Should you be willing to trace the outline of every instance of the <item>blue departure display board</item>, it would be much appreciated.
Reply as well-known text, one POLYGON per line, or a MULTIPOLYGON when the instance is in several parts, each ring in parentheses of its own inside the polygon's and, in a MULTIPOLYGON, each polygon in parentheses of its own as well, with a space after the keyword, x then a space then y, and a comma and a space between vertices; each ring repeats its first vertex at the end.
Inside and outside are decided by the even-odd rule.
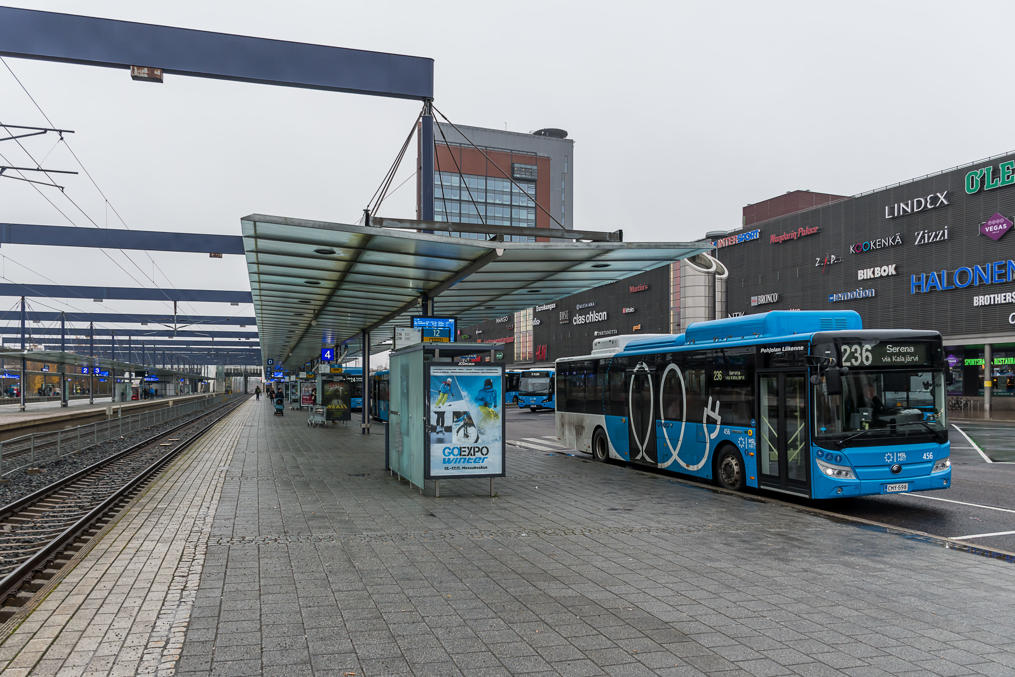
POLYGON ((447 317, 412 316, 412 327, 421 330, 421 336, 422 342, 454 342, 456 334, 456 319, 447 317))

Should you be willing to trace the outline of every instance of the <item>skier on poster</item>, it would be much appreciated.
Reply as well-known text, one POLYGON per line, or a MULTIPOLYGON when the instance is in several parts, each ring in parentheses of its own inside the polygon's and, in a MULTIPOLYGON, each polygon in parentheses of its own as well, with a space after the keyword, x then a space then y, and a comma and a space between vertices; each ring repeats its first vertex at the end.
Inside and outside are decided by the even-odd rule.
POLYGON ((476 435, 476 425, 471 415, 467 412, 461 412, 461 415, 456 418, 454 422, 457 427, 455 431, 455 436, 459 439, 466 442, 473 442, 478 441, 478 435, 476 435))
POLYGON ((497 391, 493 387, 492 379, 487 378, 484 383, 483 388, 479 390, 474 399, 475 402, 479 407, 481 415, 478 428, 481 435, 485 432, 484 428, 486 424, 498 420, 499 416, 496 410, 498 399, 497 391))
POLYGON ((437 407, 442 407, 448 400, 452 391, 452 378, 448 378, 439 386, 439 393, 435 405, 437 407))

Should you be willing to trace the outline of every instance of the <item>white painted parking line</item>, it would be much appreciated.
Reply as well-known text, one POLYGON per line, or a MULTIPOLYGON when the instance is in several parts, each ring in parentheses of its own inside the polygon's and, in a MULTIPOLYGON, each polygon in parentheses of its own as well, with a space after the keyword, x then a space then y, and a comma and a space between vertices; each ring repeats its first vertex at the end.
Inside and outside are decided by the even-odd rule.
POLYGON ((509 441, 509 443, 519 447, 524 448, 541 451, 564 451, 564 449, 560 447, 545 445, 541 443, 536 443, 529 441, 522 441, 517 440, 513 441, 509 441))
POLYGON ((972 507, 1015 514, 1015 510, 1011 509, 972 503, 914 493, 900 494, 900 495, 915 498, 947 502, 972 507))
POLYGON ((999 536, 1011 535, 1015 534, 1015 531, 1004 531, 1002 532, 998 532, 977 534, 962 536, 956 536, 950 537, 954 540, 962 540, 980 538, 999 536))
POLYGON ((987 463, 994 463, 967 434, 960 428, 956 425, 952 424, 955 429, 962 434, 965 438, 970 444, 981 456, 987 463))

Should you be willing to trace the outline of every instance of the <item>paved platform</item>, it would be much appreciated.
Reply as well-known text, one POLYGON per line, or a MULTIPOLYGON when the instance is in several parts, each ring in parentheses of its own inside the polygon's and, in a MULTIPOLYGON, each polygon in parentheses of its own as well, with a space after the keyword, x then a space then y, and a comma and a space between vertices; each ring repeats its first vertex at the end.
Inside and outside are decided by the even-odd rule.
POLYGON ((170 473, 147 492, 27 619, 0 646, 0 670, 5 675, 518 675, 1010 675, 1015 673, 1015 572, 1011 565, 897 535, 836 522, 787 506, 721 493, 670 478, 537 449, 514 450, 507 459, 509 478, 496 480, 497 497, 486 497, 487 481, 443 482, 439 499, 428 497, 383 471, 383 435, 360 436, 358 425, 309 428, 298 413, 274 418, 267 403, 251 400, 173 465, 170 473))

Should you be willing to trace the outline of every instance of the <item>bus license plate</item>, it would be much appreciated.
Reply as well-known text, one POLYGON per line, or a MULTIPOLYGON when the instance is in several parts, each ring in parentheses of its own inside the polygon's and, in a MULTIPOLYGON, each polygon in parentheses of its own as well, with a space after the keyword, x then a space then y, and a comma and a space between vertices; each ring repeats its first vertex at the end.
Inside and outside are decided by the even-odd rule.
POLYGON ((885 492, 888 493, 899 492, 903 492, 908 491, 908 483, 899 483, 897 484, 889 484, 885 485, 885 492))

